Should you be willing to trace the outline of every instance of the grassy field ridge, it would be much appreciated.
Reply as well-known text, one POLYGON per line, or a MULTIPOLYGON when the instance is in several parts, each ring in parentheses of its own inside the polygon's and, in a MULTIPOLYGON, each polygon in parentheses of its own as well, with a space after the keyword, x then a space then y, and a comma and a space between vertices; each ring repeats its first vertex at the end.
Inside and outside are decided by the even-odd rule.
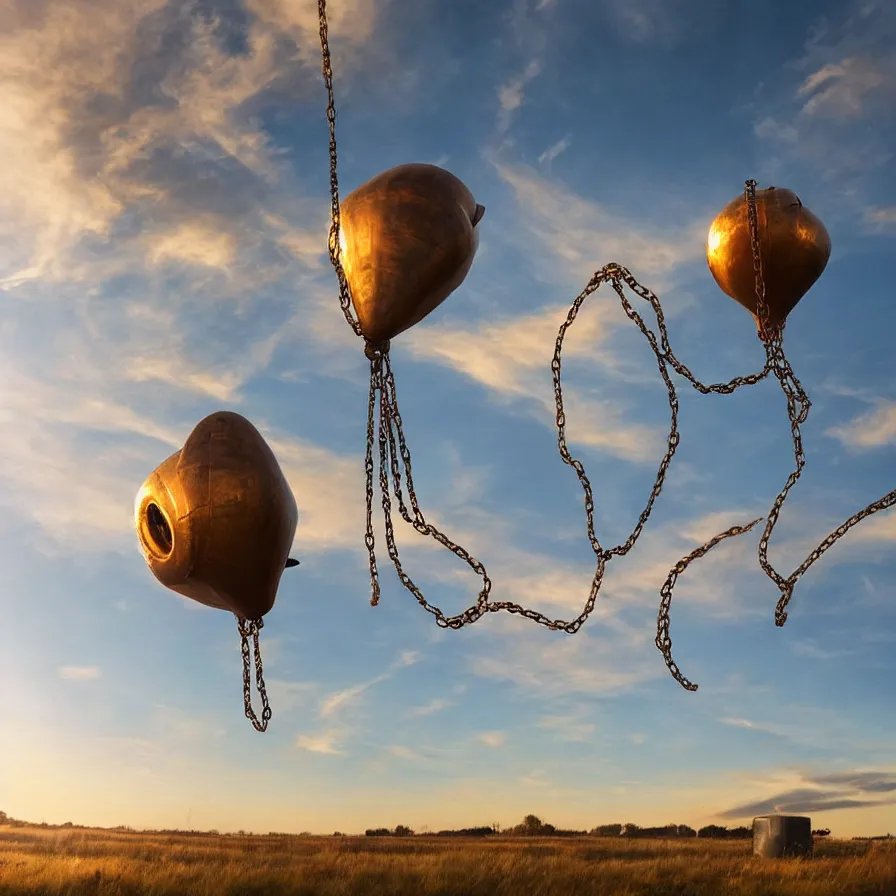
POLYGON ((752 857, 750 841, 672 841, 611 838, 410 838, 198 835, 172 835, 80 828, 50 829, 0 826, 0 896, 80 896, 85 893, 115 896, 492 896, 714 896, 896 896, 896 841, 867 842, 826 840, 818 842, 812 860, 765 860, 752 857))

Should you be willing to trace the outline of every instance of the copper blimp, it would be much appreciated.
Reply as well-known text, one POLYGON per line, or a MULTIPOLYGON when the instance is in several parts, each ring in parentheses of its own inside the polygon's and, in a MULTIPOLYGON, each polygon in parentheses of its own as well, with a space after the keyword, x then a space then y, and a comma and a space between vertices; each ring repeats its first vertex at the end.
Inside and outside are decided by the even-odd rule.
POLYGON ((283 569, 297 563, 288 559, 297 524, 297 504, 274 454, 256 428, 240 414, 222 411, 206 417, 195 427, 180 450, 166 459, 145 481, 135 500, 135 525, 142 552, 154 577, 167 588, 209 607, 228 610, 243 619, 258 620, 273 608, 283 569))
POLYGON ((382 344, 422 320, 437 307, 465 280, 478 246, 477 226, 485 211, 462 181, 445 170, 430 164, 406 164, 383 172, 353 191, 340 205, 340 257, 363 336, 372 344, 382 344))
MULTIPOLYGON (((780 330, 789 314, 825 270, 831 251, 830 237, 821 220, 804 205, 796 194, 787 189, 771 187, 755 191, 758 244, 762 265, 770 332, 780 330)), ((710 225, 707 242, 707 261, 713 277, 722 290, 752 314, 762 335, 758 312, 757 293, 747 200, 741 195, 729 203, 710 225)))

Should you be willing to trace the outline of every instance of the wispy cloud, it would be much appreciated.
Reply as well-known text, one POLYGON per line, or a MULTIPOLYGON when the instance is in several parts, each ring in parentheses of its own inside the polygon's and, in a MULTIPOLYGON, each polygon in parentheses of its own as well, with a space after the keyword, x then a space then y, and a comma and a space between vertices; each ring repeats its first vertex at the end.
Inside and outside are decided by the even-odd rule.
POLYGON ((790 729, 786 726, 778 725, 766 722, 758 722, 743 718, 727 717, 723 717, 719 721, 726 725, 779 736, 786 736, 790 729))
MULTIPOLYGON (((548 373, 551 353, 559 324, 564 320, 567 309, 559 306, 514 320, 482 325, 475 328, 419 327, 408 336, 408 346, 415 359, 447 366, 485 387, 502 400, 519 402, 524 411, 549 427, 554 427, 556 411, 548 373)), ((660 431, 649 426, 625 420, 623 411, 608 399, 591 398, 566 385, 564 397, 568 418, 568 437, 571 443, 599 448, 619 458, 643 462, 656 459, 661 443, 660 431)), ((595 344, 605 345, 607 333, 620 322, 602 306, 595 314, 583 315, 578 329, 569 332, 564 348, 566 358, 593 358, 595 344)), ((605 370, 614 371, 615 354, 608 348, 601 351, 599 365, 605 370)))
POLYGON ((409 714, 417 716, 426 716, 435 714, 452 705, 451 701, 441 698, 436 698, 424 704, 413 707, 408 710, 409 714))
POLYGON ((631 0, 601 0, 597 5, 614 19, 619 33, 624 39, 638 43, 660 43, 668 45, 674 41, 681 27, 681 20, 685 14, 679 0, 631 0))
POLYGON ((419 761, 424 758, 419 752, 403 745, 392 745, 387 748, 386 752, 395 758, 413 761, 419 761))
POLYGON ((567 136, 553 144, 538 156, 538 163, 548 165, 568 149, 571 144, 571 138, 567 136))
POLYGON ((82 681, 95 680, 101 677, 101 670, 96 666, 63 666, 58 668, 58 674, 60 678, 73 681, 82 681))
POLYGON ((340 747, 340 743, 336 734, 329 732, 324 732, 314 735, 299 735, 296 739, 296 746, 309 752, 318 753, 329 755, 344 755, 344 751, 340 747))
POLYGON ((522 215, 522 221, 540 251, 547 254, 554 265, 560 259, 575 282, 583 286, 595 271, 608 262, 616 261, 630 268, 654 290, 662 289, 671 273, 679 266, 703 258, 706 222, 713 217, 709 210, 695 214, 688 220, 675 222, 666 229, 659 228, 655 223, 630 218, 595 201, 577 194, 556 182, 544 177, 528 165, 507 162, 492 156, 491 161, 499 177, 512 188, 522 215))
MULTIPOLYGON (((310 704, 319 689, 318 685, 308 682, 299 682, 285 681, 273 678, 267 678, 266 685, 272 706, 276 706, 278 715, 282 715, 298 709, 303 709, 310 704)), ((271 666, 270 645, 271 638, 267 638, 265 644, 265 662, 267 667, 271 666)))
POLYGON ((386 680, 391 676, 387 672, 361 683, 335 692, 322 701, 320 708, 320 717, 325 718, 330 717, 339 711, 356 705, 364 693, 376 685, 386 680))
MULTIPOLYGON (((504 643, 487 654, 470 658, 470 671, 487 679, 512 682, 527 692, 552 695, 617 693, 631 689, 661 675, 664 671, 662 664, 645 662, 645 657, 633 653, 629 640, 628 650, 620 644, 621 639, 615 636, 611 639, 597 637, 590 632, 580 631, 573 638, 543 631, 520 633, 509 643, 504 643)), ((640 637, 633 634, 632 639, 645 646, 648 637, 646 630, 640 637)))
POLYGON ((896 232, 896 206, 890 206, 888 207, 870 207, 865 209, 865 221, 868 229, 874 233, 892 233, 896 232))
POLYGON ((896 443, 896 401, 878 399, 873 409, 842 425, 829 428, 826 434, 837 439, 848 448, 857 449, 874 448, 896 443))
POLYGON ((584 711, 575 714, 555 715, 547 715, 539 719, 537 723, 537 727, 551 731, 553 735, 570 742, 583 742, 589 740, 596 728, 595 724, 583 721, 584 711))
POLYGON ((794 643, 792 647, 793 652, 796 656, 808 659, 828 661, 853 655, 855 651, 848 649, 827 649, 817 644, 814 640, 806 639, 794 643))
POLYGON ((755 121, 754 131, 768 154, 767 175, 778 179, 781 172, 808 165, 825 180, 838 182, 838 205, 847 215, 865 217, 871 193, 871 176, 891 159, 893 153, 881 124, 892 120, 896 87, 896 55, 893 51, 896 20, 891 3, 857 0, 843 6, 837 19, 823 19, 808 38, 803 53, 791 62, 766 88, 767 99, 755 121))
POLYGON ((732 807, 720 813, 719 817, 727 819, 738 819, 771 813, 795 814, 818 813, 847 809, 872 809, 896 803, 896 798, 873 798, 879 794, 896 792, 896 775, 888 771, 855 771, 820 774, 803 774, 802 779, 804 785, 732 807))
POLYGON ((214 715, 206 713, 191 713, 181 709, 161 704, 154 706, 154 720, 164 738, 170 738, 178 740, 201 741, 220 738, 226 735, 226 729, 214 715))
POLYGON ((720 724, 752 732, 759 736, 779 739, 782 749, 788 745, 795 746, 803 753, 823 753, 839 757, 843 751, 857 748, 856 724, 843 714, 824 706, 790 703, 786 703, 772 709, 764 709, 759 717, 748 718, 744 716, 726 715, 718 719, 720 724))
POLYGON ((541 63, 537 60, 532 60, 518 76, 499 86, 497 93, 499 105, 499 112, 497 128, 499 136, 505 134, 508 130, 514 115, 524 102, 524 93, 526 85, 536 77, 541 72, 541 63))
POLYGON ((826 64, 807 77, 797 90, 797 95, 805 99, 801 112, 807 115, 825 115, 837 118, 859 116, 863 111, 865 97, 881 89, 896 90, 896 72, 890 60, 884 62, 867 58, 849 57, 835 64, 826 64))
POLYGON ((516 60, 510 64, 511 70, 516 69, 517 73, 501 82, 496 89, 498 108, 496 123, 496 135, 498 142, 506 146, 512 145, 514 141, 506 136, 516 115, 525 102, 525 95, 528 85, 540 75, 543 67, 543 57, 547 44, 543 26, 552 13, 556 0, 514 0, 504 17, 507 27, 507 39, 505 45, 516 60))
POLYGON ((403 651, 386 671, 367 680, 331 693, 319 703, 319 718, 329 720, 327 730, 313 735, 298 735, 296 742, 297 747, 308 751, 334 755, 343 755, 346 751, 348 741, 357 734, 358 726, 358 711, 365 694, 377 685, 392 678, 396 672, 409 667, 418 661, 420 654, 416 651, 403 651), (344 714, 350 708, 353 712, 350 721, 344 719, 344 714))
POLYGON ((486 746, 494 748, 500 747, 505 743, 506 737, 505 733, 500 731, 488 731, 477 734, 477 740, 486 746))
POLYGON ((347 688, 334 692, 322 701, 320 708, 320 717, 325 718, 332 716, 339 711, 351 706, 356 706, 363 694, 377 685, 393 677, 396 672, 415 664, 419 659, 419 651, 403 651, 388 670, 365 681, 347 688))

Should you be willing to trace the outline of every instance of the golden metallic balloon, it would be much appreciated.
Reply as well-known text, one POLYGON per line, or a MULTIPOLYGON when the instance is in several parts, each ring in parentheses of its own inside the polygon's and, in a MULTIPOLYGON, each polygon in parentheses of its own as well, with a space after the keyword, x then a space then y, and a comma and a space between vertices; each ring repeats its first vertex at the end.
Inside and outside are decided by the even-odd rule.
MULTIPOLYGON (((792 310, 823 272, 831 253, 830 238, 822 222, 802 204, 799 198, 790 190, 770 187, 756 192, 758 234, 770 328, 774 330, 780 327, 792 310)), ((747 202, 743 195, 728 204, 712 223, 707 239, 707 259, 711 273, 722 290, 750 311, 761 330, 757 312, 757 301, 747 202)))
POLYGON ((459 179, 441 168, 426 164, 409 164, 390 169, 360 186, 340 204, 341 233, 340 248, 342 263, 363 335, 374 344, 382 343, 419 322, 445 300, 466 278, 478 245, 476 226, 485 211, 459 179))
POLYGON ((283 569, 297 562, 287 560, 297 524, 297 507, 292 493, 272 451, 254 426, 241 415, 220 411, 205 418, 194 429, 181 450, 170 456, 149 476, 137 495, 135 510, 136 531, 145 559, 156 578, 166 587, 207 606, 228 610, 245 619, 259 619, 272 608, 283 569))

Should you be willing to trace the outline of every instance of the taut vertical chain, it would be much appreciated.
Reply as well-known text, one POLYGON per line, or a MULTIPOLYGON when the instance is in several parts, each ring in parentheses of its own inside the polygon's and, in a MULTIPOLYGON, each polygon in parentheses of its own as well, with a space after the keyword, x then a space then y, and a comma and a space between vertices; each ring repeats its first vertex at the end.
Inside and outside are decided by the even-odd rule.
POLYGON ((326 0, 318 0, 319 32, 322 55, 322 70, 327 93, 327 117, 329 128, 329 153, 331 208, 331 224, 329 236, 329 253, 331 262, 336 272, 339 285, 339 298, 341 308, 347 322, 358 336, 362 335, 360 326, 352 311, 350 292, 341 262, 340 229, 340 209, 337 148, 335 127, 336 117, 332 67, 328 41, 328 28, 326 10, 326 0))

